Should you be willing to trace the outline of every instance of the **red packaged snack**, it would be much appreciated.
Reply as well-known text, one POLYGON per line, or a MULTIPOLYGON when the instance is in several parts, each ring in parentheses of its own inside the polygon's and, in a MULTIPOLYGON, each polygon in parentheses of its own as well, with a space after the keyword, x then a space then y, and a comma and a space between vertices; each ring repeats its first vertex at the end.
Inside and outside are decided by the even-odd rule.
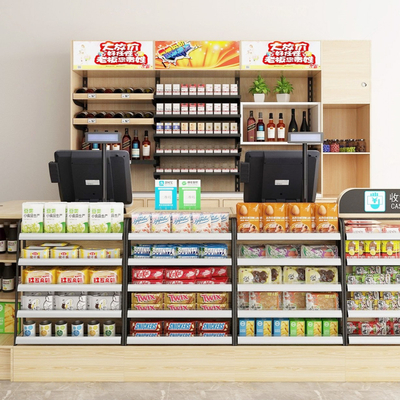
POLYGON ((162 310, 163 308, 163 304, 132 304, 131 309, 134 310, 162 310))
POLYGON ((132 331, 130 335, 136 337, 159 337, 161 336, 161 332, 155 332, 151 331, 147 332, 143 331, 134 331, 133 333, 132 331))
POLYGON ((172 269, 168 269, 165 271, 165 275, 166 279, 173 280, 194 279, 196 276, 196 269, 194 268, 170 268, 172 269))
POLYGON ((196 321, 165 321, 164 326, 165 332, 178 331, 191 332, 195 332, 196 330, 196 321))
POLYGON ((212 277, 227 277, 228 275, 228 268, 227 266, 224 266, 220 267, 213 267, 213 270, 212 277))
POLYGON ((386 331, 386 325, 387 324, 376 321, 363 321, 365 322, 361 322, 361 330, 360 334, 366 336, 385 335, 386 331))
POLYGON ((198 310, 225 310, 229 309, 227 304, 225 303, 223 304, 198 304, 197 307, 198 310))
POLYGON ((196 279, 205 278, 209 278, 213 276, 213 268, 211 267, 205 267, 201 268, 196 268, 196 279))
POLYGON ((130 331, 132 332, 136 331, 155 332, 160 332, 162 331, 163 321, 131 321, 130 324, 130 331))
POLYGON ((164 294, 162 293, 133 293, 131 294, 132 300, 132 304, 162 304, 164 299, 164 294))
POLYGON ((155 280, 146 280, 142 279, 144 280, 132 280, 132 283, 135 284, 163 284, 163 279, 155 280))
POLYGON ((227 337, 231 335, 227 332, 201 332, 197 335, 199 336, 206 337, 227 337))
POLYGON ((194 304, 165 304, 164 307, 165 310, 173 310, 177 311, 186 310, 195 310, 196 308, 196 304, 192 303, 194 304))
POLYGON ((347 321, 347 333, 350 335, 360 335, 361 333, 361 322, 359 321, 347 321))
POLYGON ((146 268, 142 267, 144 268, 132 268, 132 279, 135 280, 158 280, 163 279, 164 275, 164 268, 146 268))
POLYGON ((194 279, 188 279, 186 280, 165 280, 165 284, 195 284, 196 282, 196 280, 194 279))
POLYGON ((196 301, 196 294, 194 293, 165 293, 164 300, 165 305, 169 304, 194 304, 196 301))
POLYGON ((196 284, 224 284, 228 283, 229 278, 227 277, 213 277, 210 279, 204 279, 206 280, 198 279, 196 280, 196 284))
POLYGON ((198 330, 199 334, 202 332, 229 332, 230 329, 230 325, 229 321, 199 321, 198 326, 198 330))
POLYGON ((193 332, 185 332, 180 331, 176 332, 167 332, 165 335, 165 336, 170 337, 194 337, 195 335, 195 333, 193 332))
POLYGON ((197 304, 226 304, 228 301, 228 294, 226 293, 197 293, 197 304))

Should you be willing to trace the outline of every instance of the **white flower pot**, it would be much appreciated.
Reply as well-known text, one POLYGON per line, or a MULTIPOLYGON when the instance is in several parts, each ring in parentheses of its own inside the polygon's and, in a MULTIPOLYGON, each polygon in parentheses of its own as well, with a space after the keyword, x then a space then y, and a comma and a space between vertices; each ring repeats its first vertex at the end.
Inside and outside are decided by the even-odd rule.
POLYGON ((276 94, 277 102, 290 102, 290 94, 276 94))
POLYGON ((264 102, 265 100, 265 94, 256 94, 252 95, 254 96, 254 102, 264 102))

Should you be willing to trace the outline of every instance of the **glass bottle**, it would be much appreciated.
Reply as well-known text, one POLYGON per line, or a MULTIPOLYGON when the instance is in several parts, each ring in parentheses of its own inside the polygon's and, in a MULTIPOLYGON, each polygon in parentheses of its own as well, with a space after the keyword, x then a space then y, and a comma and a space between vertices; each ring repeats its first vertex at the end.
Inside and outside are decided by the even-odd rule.
POLYGON ((259 112, 259 115, 257 124, 256 139, 257 142, 264 142, 265 140, 265 125, 263 122, 263 116, 262 112, 259 112))
POLYGON ((285 125, 283 122, 283 113, 279 113, 279 121, 277 125, 277 141, 280 142, 284 142, 286 139, 285 125))
POLYGON ((144 139, 142 144, 143 148, 142 147, 143 156, 143 160, 150 159, 151 147, 151 143, 148 137, 148 132, 149 131, 145 130, 144 135, 144 139))
POLYGON ((0 253, 5 253, 7 249, 7 240, 5 231, 4 226, 3 224, 0 224, 0 253))
POLYGON ((131 156, 132 160, 140 160, 140 142, 138 138, 138 131, 136 130, 134 130, 134 137, 132 141, 132 151, 131 156))
POLYGON ((15 267, 13 267, 13 264, 4 264, 4 266, 2 276, 2 290, 5 292, 11 292, 15 290, 15 267))
POLYGON ((309 130, 309 129, 306 118, 306 111, 303 111, 303 117, 301 126, 300 131, 301 132, 308 132, 309 130))
POLYGON ((254 142, 256 137, 256 121, 253 115, 253 111, 250 111, 250 113, 249 117, 247 121, 247 136, 246 141, 250 142, 254 142))
POLYGON ((131 151, 131 137, 130 137, 128 128, 125 128, 125 133, 122 139, 122 150, 126 150, 129 154, 131 151))
POLYGON ((267 125, 267 141, 270 142, 275 142, 276 140, 276 127, 273 121, 273 113, 269 113, 269 121, 267 125))
POLYGON ((7 252, 13 254, 17 253, 17 244, 18 240, 17 235, 17 224, 10 224, 10 227, 9 232, 7 238, 7 252))
POLYGON ((296 122, 295 115, 295 109, 291 109, 291 120, 289 126, 289 132, 298 132, 298 126, 296 122))

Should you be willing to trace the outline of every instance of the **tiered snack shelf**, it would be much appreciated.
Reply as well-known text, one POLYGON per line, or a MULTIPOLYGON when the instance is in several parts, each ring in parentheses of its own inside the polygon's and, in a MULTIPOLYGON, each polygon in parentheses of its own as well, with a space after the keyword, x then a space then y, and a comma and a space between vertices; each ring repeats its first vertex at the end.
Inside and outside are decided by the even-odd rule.
POLYGON ((127 340, 127 344, 144 345, 232 345, 232 336, 224 337, 206 337, 202 336, 186 337, 169 337, 165 336, 155 337, 138 337, 128 336, 127 340))
POLYGON ((258 240, 263 241, 301 241, 307 242, 310 241, 337 241, 341 239, 340 233, 281 233, 277 234, 271 233, 238 233, 237 240, 242 241, 247 241, 245 240, 254 241, 258 240))
POLYGON ((238 291, 241 292, 280 292, 284 291, 293 292, 341 292, 342 290, 341 284, 238 284, 238 291))
POLYGON ((250 337, 238 336, 238 344, 255 345, 330 345, 334 344, 341 345, 343 344, 343 336, 331 336, 327 337, 323 336, 303 337, 298 336, 294 337, 289 336, 283 337, 265 336, 261 337, 253 336, 255 337, 250 337))
POLYGON ((17 310, 17 318, 27 318, 31 319, 40 318, 121 318, 122 314, 122 310, 79 310, 75 311, 57 310, 45 310, 41 311, 37 310, 17 310))
POLYGON ((222 318, 232 318, 232 310, 168 310, 152 310, 148 311, 144 310, 128 310, 128 318, 192 318, 197 319, 222 318))
POLYGON ((27 345, 32 345, 30 344, 39 345, 113 345, 121 345, 121 336, 107 337, 85 337, 87 336, 79 337, 63 336, 59 337, 55 336, 43 337, 38 336, 32 337, 16 336, 16 344, 27 345))
POLYGON ((158 284, 147 285, 139 284, 128 284, 128 292, 178 292, 188 292, 190 293, 199 291, 204 292, 232 292, 232 284, 188 284, 184 285, 158 284))
POLYGON ((250 258, 238 258, 237 263, 238 266, 277 266, 281 265, 290 266, 341 266, 341 258, 326 258, 322 259, 310 258, 250 258))
POLYGON ((120 241, 124 238, 122 233, 21 233, 19 236, 19 240, 24 240, 35 241, 33 240, 42 241, 49 241, 53 240, 58 241, 64 240, 85 241, 100 241, 98 240, 105 241, 105 240, 112 241, 120 241))
POLYGON ((122 258, 108 258, 102 259, 80 258, 63 259, 57 258, 39 259, 23 258, 18 259, 18 265, 23 266, 79 266, 122 266, 122 258))
POLYGON ((17 290, 21 292, 84 292, 122 292, 122 284, 19 284, 17 290))
POLYGON ((238 310, 238 317, 241 318, 342 318, 342 310, 238 310))
POLYGON ((144 234, 136 233, 129 233, 128 239, 131 241, 137 240, 142 241, 172 241, 170 242, 179 241, 189 241, 187 242, 196 241, 231 241, 232 237, 231 233, 211 233, 207 234, 195 233, 188 234, 176 233, 142 233, 144 234))
POLYGON ((179 259, 173 258, 129 258, 128 261, 128 265, 135 266, 193 266, 232 266, 232 258, 183 258, 179 259))

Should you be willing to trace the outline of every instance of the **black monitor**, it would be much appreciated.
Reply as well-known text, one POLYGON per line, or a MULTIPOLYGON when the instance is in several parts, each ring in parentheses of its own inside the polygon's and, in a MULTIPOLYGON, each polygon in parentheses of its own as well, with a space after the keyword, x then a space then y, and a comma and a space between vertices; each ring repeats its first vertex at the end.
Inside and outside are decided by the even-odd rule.
MULTIPOLYGON (((248 151, 245 156, 245 162, 241 163, 240 174, 240 179, 244 184, 244 202, 301 202, 303 197, 302 195, 303 185, 303 155, 302 151, 248 151)), ((318 177, 320 152, 316 150, 308 150, 308 201, 315 202, 318 177)))
MULTIPOLYGON (((70 202, 101 202, 103 194, 102 191, 102 151, 60 150, 55 152, 55 161, 49 163, 49 167, 51 182, 58 183, 59 188, 60 200, 70 202)), ((130 156, 128 151, 106 151, 107 163, 107 200, 128 204, 132 203, 131 171, 130 168, 130 156)))

